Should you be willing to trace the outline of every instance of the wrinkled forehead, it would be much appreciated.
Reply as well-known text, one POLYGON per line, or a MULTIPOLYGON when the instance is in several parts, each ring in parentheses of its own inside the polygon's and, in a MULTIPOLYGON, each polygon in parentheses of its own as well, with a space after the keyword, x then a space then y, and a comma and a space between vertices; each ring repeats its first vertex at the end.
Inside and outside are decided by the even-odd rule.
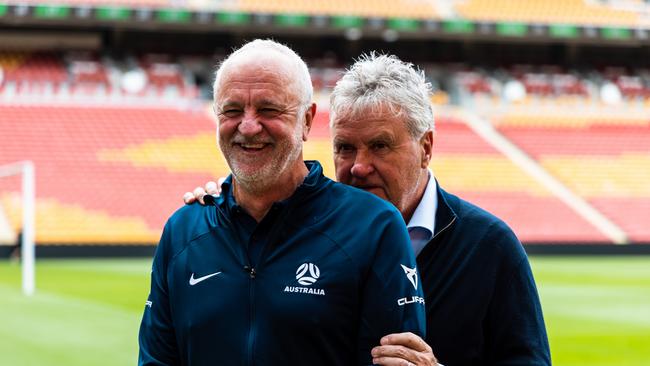
POLYGON ((339 106, 330 110, 330 115, 332 127, 339 128, 343 128, 351 124, 367 124, 370 129, 375 121, 387 121, 406 128, 406 116, 401 108, 390 103, 384 102, 369 102, 358 99, 349 105, 339 106))
POLYGON ((378 106, 374 105, 361 108, 356 108, 344 109, 343 115, 337 115, 335 111, 332 116, 331 133, 334 143, 341 142, 353 143, 353 141, 360 142, 364 144, 371 144, 379 140, 388 141, 393 141, 400 140, 404 137, 413 137, 410 133, 404 116, 401 114, 399 109, 395 110, 389 106, 378 106))

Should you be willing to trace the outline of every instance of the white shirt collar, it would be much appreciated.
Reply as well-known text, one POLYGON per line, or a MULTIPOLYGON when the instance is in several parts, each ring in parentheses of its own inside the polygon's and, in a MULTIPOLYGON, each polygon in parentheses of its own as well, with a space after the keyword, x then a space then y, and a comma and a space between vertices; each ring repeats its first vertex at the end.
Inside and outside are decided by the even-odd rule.
POLYGON ((437 187, 433 172, 429 168, 428 181, 422 198, 407 225, 407 229, 415 228, 419 228, 427 230, 429 234, 429 241, 433 236, 435 225, 435 214, 438 206, 437 187))

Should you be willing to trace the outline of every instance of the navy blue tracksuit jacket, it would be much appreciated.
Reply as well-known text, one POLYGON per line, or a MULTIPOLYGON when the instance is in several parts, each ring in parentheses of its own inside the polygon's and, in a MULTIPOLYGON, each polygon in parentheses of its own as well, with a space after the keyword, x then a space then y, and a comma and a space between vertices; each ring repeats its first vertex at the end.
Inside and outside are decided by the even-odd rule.
POLYGON ((393 206, 369 193, 334 182, 322 175, 322 167, 316 162, 306 162, 310 172, 303 183, 289 199, 274 204, 269 214, 273 218, 263 238, 259 259, 251 260, 246 242, 233 223, 235 206, 228 204, 230 178, 226 181, 222 195, 212 206, 193 205, 182 207, 167 222, 154 258, 150 294, 146 304, 139 335, 139 365, 367 365, 372 363, 370 351, 385 334, 408 331, 424 336, 425 322, 424 297, 409 239, 402 217, 393 206))

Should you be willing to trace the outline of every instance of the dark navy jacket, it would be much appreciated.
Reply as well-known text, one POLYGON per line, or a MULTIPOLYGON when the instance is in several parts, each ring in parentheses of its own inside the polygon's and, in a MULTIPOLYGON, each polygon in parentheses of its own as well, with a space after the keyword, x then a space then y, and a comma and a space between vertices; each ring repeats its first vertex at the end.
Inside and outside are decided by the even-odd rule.
POLYGON ((167 222, 154 258, 150 292, 139 332, 139 365, 365 365, 373 363, 370 351, 386 333, 409 331, 424 335, 425 317, 421 284, 414 270, 416 266, 402 217, 393 206, 369 193, 334 182, 322 175, 322 167, 316 162, 306 162, 311 171, 303 183, 290 198, 273 206, 278 216, 256 267, 252 269, 245 246, 237 237, 225 199, 228 195, 229 181, 223 186, 224 192, 214 205, 193 205, 182 207, 167 222))
POLYGON ((427 312, 427 342, 440 362, 446 366, 494 365, 516 365, 545 366, 551 364, 549 346, 539 299, 533 276, 525 251, 513 232, 503 221, 478 207, 438 188, 438 202, 434 237, 420 253, 417 258, 418 267, 421 273, 425 293, 427 312))

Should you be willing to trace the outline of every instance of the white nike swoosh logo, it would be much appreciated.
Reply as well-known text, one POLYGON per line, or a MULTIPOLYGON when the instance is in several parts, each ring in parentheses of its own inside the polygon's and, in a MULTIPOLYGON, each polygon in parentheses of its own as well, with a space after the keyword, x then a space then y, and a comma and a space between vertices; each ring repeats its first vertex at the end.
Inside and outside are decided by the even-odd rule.
POLYGON ((199 283, 200 282, 217 275, 223 272, 220 272, 222 271, 218 272, 217 272, 203 276, 198 278, 194 278, 194 273, 192 273, 190 278, 189 281, 190 286, 193 286, 199 283))

